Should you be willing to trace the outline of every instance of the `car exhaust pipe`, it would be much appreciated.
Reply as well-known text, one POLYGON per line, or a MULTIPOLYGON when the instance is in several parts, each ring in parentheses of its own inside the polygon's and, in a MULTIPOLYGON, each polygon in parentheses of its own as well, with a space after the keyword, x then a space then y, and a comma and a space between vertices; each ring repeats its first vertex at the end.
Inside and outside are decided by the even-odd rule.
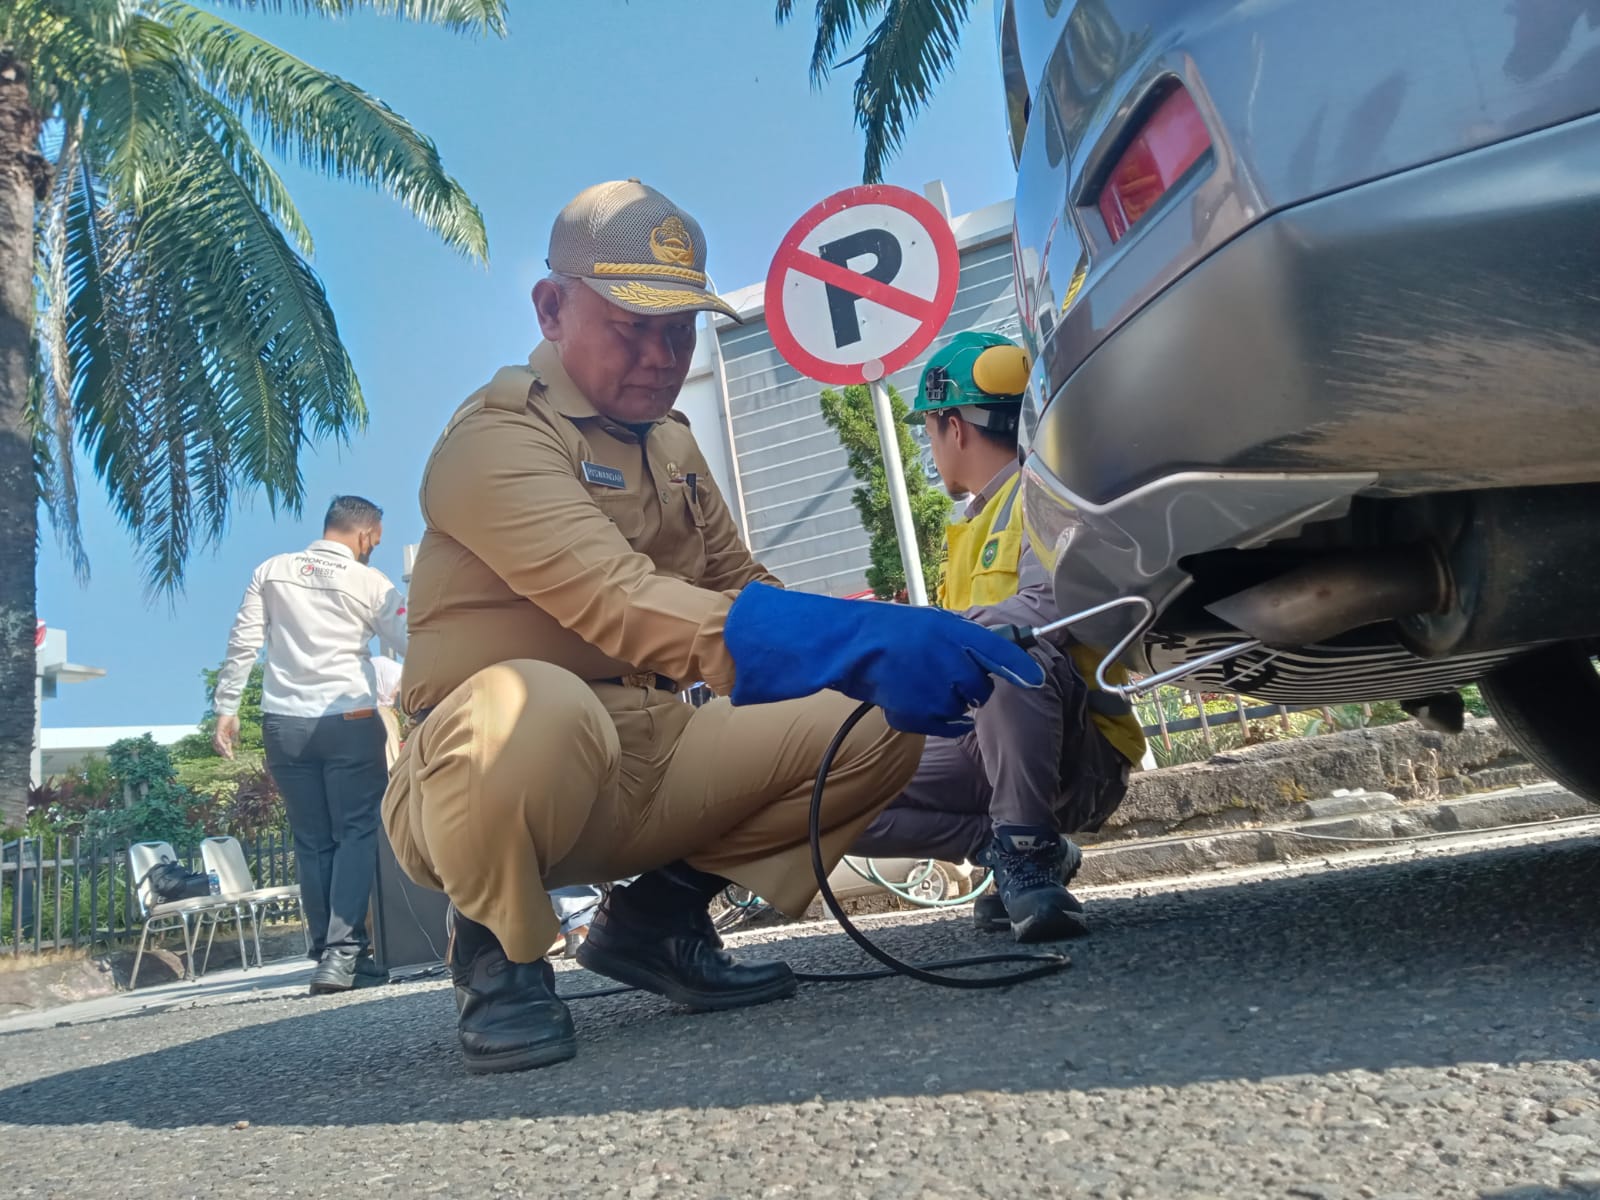
POLYGON ((1350 630, 1382 621, 1445 611, 1452 595, 1451 578, 1437 549, 1429 544, 1415 544, 1331 556, 1205 606, 1206 611, 1272 648, 1287 649, 1319 643, 1350 630))

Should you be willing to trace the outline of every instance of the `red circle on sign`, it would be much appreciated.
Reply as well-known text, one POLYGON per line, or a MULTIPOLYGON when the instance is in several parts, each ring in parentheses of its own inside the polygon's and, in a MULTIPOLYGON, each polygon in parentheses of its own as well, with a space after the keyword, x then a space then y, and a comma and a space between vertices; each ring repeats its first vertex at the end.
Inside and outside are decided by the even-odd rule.
POLYGON ((791 331, 782 303, 783 284, 790 270, 811 274, 795 262, 802 242, 824 219, 851 208, 871 204, 897 208, 912 217, 929 235, 938 257, 938 282, 935 296, 926 299, 932 314, 921 322, 911 337, 891 352, 872 356, 881 363, 883 379, 912 362, 935 338, 952 310, 959 282, 959 252, 947 219, 927 199, 906 189, 885 185, 863 185, 842 190, 824 199, 805 213, 782 240, 769 269, 764 292, 765 315, 772 341, 784 359, 806 376, 821 383, 847 385, 869 382, 862 373, 863 364, 828 362, 802 347, 791 331))

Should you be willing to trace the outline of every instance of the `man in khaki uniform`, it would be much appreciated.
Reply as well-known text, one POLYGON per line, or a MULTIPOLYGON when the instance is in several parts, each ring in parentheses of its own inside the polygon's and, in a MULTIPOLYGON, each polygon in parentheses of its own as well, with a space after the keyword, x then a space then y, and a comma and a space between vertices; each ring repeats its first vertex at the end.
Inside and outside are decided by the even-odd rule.
POLYGON ((824 856, 833 863, 917 768, 924 734, 960 728, 993 688, 992 673, 1034 685, 1043 681, 1025 652, 955 615, 785 592, 746 550, 684 418, 672 409, 688 369, 700 310, 732 311, 706 289, 704 237, 695 221, 659 193, 633 180, 590 187, 562 211, 551 235, 548 277, 532 293, 543 341, 524 366, 503 368, 451 416, 426 465, 419 499, 426 525, 411 579, 402 703, 411 723, 384 801, 384 820, 399 861, 412 879, 449 895, 460 1040, 469 1071, 519 1070, 572 1057, 574 1029, 543 958, 558 928, 546 892, 561 885, 640 877, 609 894, 577 956, 587 968, 697 1008, 729 1008, 792 995, 796 981, 785 963, 740 964, 724 952, 706 911, 712 896, 732 880, 794 915, 814 896, 806 829, 810 790, 823 750, 859 699, 880 705, 846 739, 829 782, 822 821, 824 856), (692 708, 677 693, 701 679, 723 698, 692 708))

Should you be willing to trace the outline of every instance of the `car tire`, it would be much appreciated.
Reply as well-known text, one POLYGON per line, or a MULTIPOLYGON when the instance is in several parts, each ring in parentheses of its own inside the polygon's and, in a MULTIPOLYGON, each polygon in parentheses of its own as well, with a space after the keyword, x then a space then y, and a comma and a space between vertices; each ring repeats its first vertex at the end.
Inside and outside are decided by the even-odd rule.
POLYGON ((1584 642, 1555 645, 1515 659, 1481 681, 1481 693, 1506 737, 1552 778, 1591 803, 1600 804, 1600 741, 1593 727, 1593 715, 1600 710, 1600 673, 1592 659, 1594 645, 1584 642))

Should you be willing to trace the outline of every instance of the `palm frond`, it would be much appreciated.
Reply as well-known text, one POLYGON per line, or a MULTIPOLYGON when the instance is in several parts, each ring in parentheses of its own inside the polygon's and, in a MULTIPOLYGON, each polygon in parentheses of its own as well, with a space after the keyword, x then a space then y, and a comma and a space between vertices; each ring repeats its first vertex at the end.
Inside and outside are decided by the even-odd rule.
POLYGON ((133 303, 141 274, 130 247, 131 222, 112 208, 97 167, 84 155, 80 159, 67 210, 65 256, 66 308, 64 350, 69 365, 72 417, 78 439, 89 455, 91 468, 106 488, 114 512, 132 529, 142 524, 145 473, 141 449, 143 402, 129 386, 131 352, 142 320, 133 303))
POLYGON ((178 333, 161 349, 147 347, 139 359, 139 389, 150 398, 148 460, 144 477, 152 498, 137 533, 151 590, 169 593, 182 586, 183 566, 196 536, 209 543, 224 532, 230 490, 235 483, 262 490, 272 508, 298 513, 304 497, 299 455, 310 435, 345 442, 365 424, 366 410, 324 290, 214 142, 201 138, 142 212, 137 248, 162 325, 178 333))
POLYGON ((260 207, 271 216, 302 255, 310 256, 314 250, 314 242, 309 229, 278 173, 259 151, 247 130, 234 112, 208 92, 195 88, 192 101, 196 110, 204 115, 219 150, 260 207))
MULTIPOLYGON (((300 452, 315 439, 345 443, 365 424, 366 409, 324 289, 302 256, 312 251, 310 232, 264 152, 273 150, 316 170, 386 191, 451 246, 483 260, 487 243, 481 214, 442 165, 436 146, 387 106, 351 83, 316 69, 205 9, 181 0, 0 0, 0 47, 30 46, 35 103, 52 118, 39 148, 56 166, 53 190, 40 210, 36 244, 38 370, 30 392, 37 485, 79 573, 86 572, 77 522, 79 461, 103 483, 117 518, 134 534, 149 591, 175 595, 193 551, 223 537, 233 496, 240 488, 262 492, 272 508, 298 512, 304 497, 300 452)), ((363 11, 478 33, 504 33, 505 0, 223 0, 237 8, 338 16, 363 11)))
POLYGON ((438 25, 455 32, 504 36, 507 30, 505 0, 224 0, 234 6, 243 9, 331 17, 345 16, 358 12, 369 12, 410 22, 438 25))
POLYGON ((112 66, 81 98, 86 117, 83 133, 85 149, 120 200, 136 215, 150 190, 163 182, 174 156, 174 147, 189 143, 198 127, 198 118, 189 102, 193 93, 182 51, 173 32, 157 21, 141 16, 131 19, 111 58, 112 66))
POLYGON ((109 67, 108 49, 119 41, 131 7, 122 0, 13 0, 0 8, 0 45, 29 66, 31 93, 37 112, 50 113, 62 108, 70 118, 75 96, 87 85, 100 78, 109 67))
POLYGON ((434 143, 382 102, 346 80, 317 69, 214 13, 177 0, 165 0, 155 10, 194 66, 201 83, 246 116, 274 150, 328 176, 357 181, 390 193, 446 243, 481 261, 487 256, 487 236, 482 217, 459 183, 445 171, 434 143))
POLYGON ((68 278, 68 218, 79 167, 79 127, 69 123, 54 156, 55 169, 51 191, 40 213, 36 241, 38 252, 37 281, 40 298, 35 334, 38 369, 35 378, 34 406, 36 427, 47 440, 47 454, 39 459, 41 496, 59 544, 67 554, 80 584, 88 582, 89 565, 81 534, 74 443, 75 431, 72 412, 72 363, 67 324, 70 305, 68 278))
POLYGON ((861 53, 862 67, 854 89, 857 126, 865 133, 863 179, 869 183, 880 182, 887 162, 899 148, 911 122, 931 98, 936 86, 954 64, 961 32, 970 14, 972 0, 889 0, 881 21, 869 36, 861 53))
MULTIPOLYGON (((810 76, 813 87, 821 87, 835 67, 842 64, 835 61, 841 51, 851 43, 858 28, 866 28, 889 0, 818 0, 815 17, 816 31, 810 67, 810 76)), ((788 22, 793 14, 793 0, 777 0, 776 19, 780 25, 788 22)))

